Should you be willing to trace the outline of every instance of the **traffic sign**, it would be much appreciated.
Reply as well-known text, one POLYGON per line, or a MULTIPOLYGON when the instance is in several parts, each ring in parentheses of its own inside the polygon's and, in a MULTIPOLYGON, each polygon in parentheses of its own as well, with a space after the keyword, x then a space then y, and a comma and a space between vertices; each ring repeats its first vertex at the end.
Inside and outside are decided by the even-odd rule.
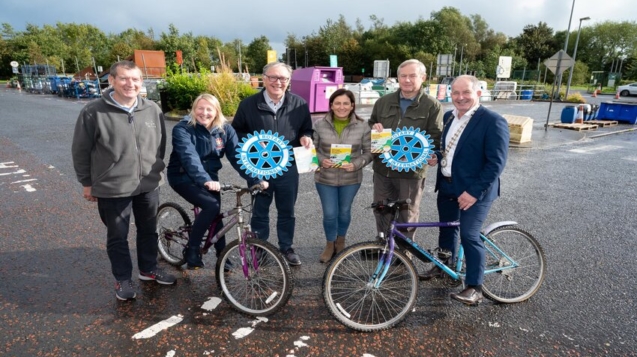
POLYGON ((16 61, 11 61, 10 63, 11 67, 17 68, 19 65, 20 64, 16 61))
POLYGON ((554 74, 559 75, 574 64, 574 60, 563 50, 560 50, 551 57, 544 61, 545 66, 554 74), (558 67, 558 61, 559 63, 559 70, 558 67))

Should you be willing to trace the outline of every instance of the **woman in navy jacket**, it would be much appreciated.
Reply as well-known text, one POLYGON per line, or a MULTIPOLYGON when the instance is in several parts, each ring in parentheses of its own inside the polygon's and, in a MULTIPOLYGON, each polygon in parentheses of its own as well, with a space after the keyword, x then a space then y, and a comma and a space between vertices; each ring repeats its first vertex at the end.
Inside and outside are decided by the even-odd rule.
MULTIPOLYGON (((203 93, 195 99, 189 116, 187 116, 174 127, 172 133, 172 142, 173 148, 167 169, 167 176, 169 184, 179 195, 192 204, 201 208, 199 215, 195 218, 189 238, 188 245, 184 251, 188 269, 198 269, 204 266, 200 247, 204 234, 209 227, 211 222, 220 211, 220 186, 218 172, 222 167, 221 159, 226 153, 231 164, 242 177, 249 181, 250 186, 259 183, 257 179, 250 178, 240 170, 240 166, 235 157, 238 145, 238 139, 235 131, 222 114, 219 102, 212 94, 203 93)), ((215 245, 217 256, 225 246, 225 235, 215 245)), ((262 186, 267 189, 267 182, 262 182, 262 186)))

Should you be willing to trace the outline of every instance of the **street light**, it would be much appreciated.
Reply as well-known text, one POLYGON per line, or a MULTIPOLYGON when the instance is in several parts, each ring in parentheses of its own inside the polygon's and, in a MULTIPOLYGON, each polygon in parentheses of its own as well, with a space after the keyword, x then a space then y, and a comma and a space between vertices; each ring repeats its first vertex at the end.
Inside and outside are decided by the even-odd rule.
POLYGON ((569 76, 565 93, 565 98, 568 98, 572 77, 575 68, 575 64, 580 33, 582 21, 588 20, 592 19, 589 17, 584 17, 579 19, 579 25, 575 44, 573 56, 573 65, 569 73, 569 76))
MULTIPOLYGON (((564 52, 567 54, 568 43, 569 41, 570 29, 573 13, 574 12, 575 0, 573 0, 569 20, 566 36, 564 48, 564 52)), ((562 80, 562 75, 560 59, 558 59, 557 67, 557 90, 558 96, 559 98, 559 94, 562 80)))

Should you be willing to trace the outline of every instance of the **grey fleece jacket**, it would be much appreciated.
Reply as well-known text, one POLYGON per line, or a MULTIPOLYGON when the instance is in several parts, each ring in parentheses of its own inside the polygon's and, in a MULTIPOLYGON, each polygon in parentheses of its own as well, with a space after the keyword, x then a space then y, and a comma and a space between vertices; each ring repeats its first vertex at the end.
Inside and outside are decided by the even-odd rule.
POLYGON ((163 113, 156 103, 138 96, 137 106, 130 114, 115 103, 110 96, 111 89, 103 92, 103 97, 87 104, 80 113, 75 128, 72 146, 72 158, 78 181, 85 187, 91 186, 91 193, 93 197, 104 198, 129 197, 155 190, 161 184, 162 172, 165 168, 164 159, 166 143, 166 131, 163 113))

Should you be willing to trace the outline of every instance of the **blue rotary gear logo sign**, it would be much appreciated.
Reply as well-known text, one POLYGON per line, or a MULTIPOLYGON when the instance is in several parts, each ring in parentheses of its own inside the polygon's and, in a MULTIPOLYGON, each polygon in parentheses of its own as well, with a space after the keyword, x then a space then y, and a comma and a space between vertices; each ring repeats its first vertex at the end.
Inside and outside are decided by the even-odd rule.
POLYGON ((239 152, 236 156, 241 167, 246 173, 252 177, 258 177, 260 180, 273 178, 286 172, 291 165, 293 158, 291 154, 292 147, 288 145, 288 141, 276 133, 262 131, 261 132, 255 131, 253 135, 249 133, 242 141, 239 145, 239 152))
POLYGON ((430 135, 425 133, 425 131, 421 132, 419 128, 405 127, 402 129, 398 129, 392 132, 391 143, 390 147, 381 154, 382 160, 389 168, 399 171, 407 171, 411 170, 415 171, 423 166, 433 153, 433 139, 430 139, 430 135))

